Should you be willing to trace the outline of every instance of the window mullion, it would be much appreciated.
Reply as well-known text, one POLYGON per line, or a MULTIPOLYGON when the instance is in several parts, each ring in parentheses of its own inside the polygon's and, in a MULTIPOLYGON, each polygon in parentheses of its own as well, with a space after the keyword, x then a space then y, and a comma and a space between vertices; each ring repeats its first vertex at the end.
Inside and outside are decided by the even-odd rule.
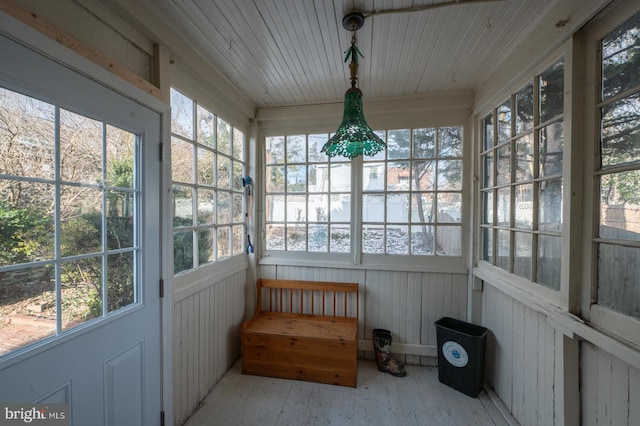
POLYGON ((61 176, 61 159, 60 140, 61 136, 60 127, 60 108, 56 105, 54 115, 55 113, 54 121, 55 125, 54 134, 55 141, 54 146, 54 155, 55 159, 54 164, 54 230, 55 287, 56 299, 56 330, 58 335, 62 333, 62 300, 61 277, 62 273, 61 250, 61 190, 60 186, 61 176))
POLYGON ((351 232, 351 250, 353 259, 353 263, 357 265, 362 263, 362 240, 363 228, 362 224, 363 210, 363 160, 360 155, 352 160, 351 177, 352 187, 351 232))
POLYGON ((102 254, 101 258, 102 270, 101 278, 102 288, 102 315, 105 316, 108 314, 108 283, 107 279, 108 269, 108 261, 107 227, 107 177, 106 173, 107 167, 106 161, 107 157, 107 127, 105 123, 102 123, 102 181, 101 185, 102 190, 101 199, 102 204, 101 215, 102 219, 101 236, 101 242, 102 246, 101 250, 102 254))
POLYGON ((492 145, 493 156, 494 160, 492 165, 493 169, 493 173, 491 185, 493 193, 493 213, 494 211, 492 234, 492 250, 493 256, 492 261, 492 265, 498 265, 498 249, 499 247, 497 226, 498 228, 498 221, 497 217, 498 213, 498 192, 496 188, 497 184, 498 162, 498 151, 497 147, 498 141, 498 112, 497 108, 493 108, 493 120, 492 124, 493 128, 492 137, 493 138, 492 145))

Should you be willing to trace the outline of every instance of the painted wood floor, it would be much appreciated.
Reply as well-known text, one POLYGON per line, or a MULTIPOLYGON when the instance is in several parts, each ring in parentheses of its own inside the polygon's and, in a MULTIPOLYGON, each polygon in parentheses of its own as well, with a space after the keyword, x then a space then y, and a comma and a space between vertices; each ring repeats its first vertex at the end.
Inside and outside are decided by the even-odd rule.
POLYGON ((354 388, 297 381, 242 375, 240 361, 224 376, 194 415, 186 422, 184 426, 243 425, 251 426, 256 425, 397 425, 509 425, 486 393, 482 391, 477 399, 469 397, 439 382, 437 367, 407 365, 407 377, 397 378, 378 371, 374 362, 360 359, 358 370, 358 387, 354 388))

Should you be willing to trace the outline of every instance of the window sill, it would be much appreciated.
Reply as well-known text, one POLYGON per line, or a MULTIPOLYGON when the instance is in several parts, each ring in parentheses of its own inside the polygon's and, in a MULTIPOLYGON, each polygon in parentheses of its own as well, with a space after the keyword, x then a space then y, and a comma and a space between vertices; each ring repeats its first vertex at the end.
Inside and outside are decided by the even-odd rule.
POLYGON ((629 342, 598 327, 594 324, 586 322, 581 318, 570 313, 565 309, 547 299, 521 288, 521 286, 506 280, 503 274, 496 273, 488 268, 477 267, 472 270, 474 276, 489 285, 506 294, 529 308, 541 313, 547 317, 547 324, 558 332, 572 339, 583 339, 626 362, 635 368, 640 369, 640 348, 629 342))
POLYGON ((174 302, 181 300, 211 285, 212 285, 248 268, 247 255, 241 254, 224 260, 219 262, 213 263, 194 270, 187 271, 173 277, 171 285, 174 302))
POLYGON ((453 258, 437 257, 421 258, 389 256, 364 255, 362 263, 357 264, 350 262, 352 258, 350 254, 345 254, 341 260, 334 257, 319 258, 319 256, 299 256, 294 256, 288 254, 272 254, 262 258, 257 262, 261 266, 273 265, 282 266, 301 266, 338 269, 395 271, 439 273, 468 274, 468 268, 464 266, 462 258, 457 257, 453 258))

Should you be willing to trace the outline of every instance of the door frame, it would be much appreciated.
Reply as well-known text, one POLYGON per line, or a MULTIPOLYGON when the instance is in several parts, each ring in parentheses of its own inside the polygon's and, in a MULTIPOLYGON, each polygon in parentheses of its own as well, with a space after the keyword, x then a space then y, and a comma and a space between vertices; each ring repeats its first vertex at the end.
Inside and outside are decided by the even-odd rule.
MULTIPOLYGON (((97 82, 109 89, 136 102, 160 115, 160 142, 162 147, 170 146, 170 105, 154 97, 120 78, 101 66, 89 60, 8 14, 0 9, 0 34, 76 72, 81 75, 97 82)), ((161 205, 160 220, 160 246, 161 278, 164 282, 164 292, 160 301, 161 309, 160 315, 161 361, 161 378, 162 408, 165 419, 173 419, 172 337, 172 302, 171 279, 172 275, 171 262, 171 216, 170 205, 167 200, 171 192, 170 183, 170 155, 166 147, 158 153, 161 158, 161 180, 158 188, 161 205)), ((18 356, 14 362, 19 362, 22 357, 18 356)))

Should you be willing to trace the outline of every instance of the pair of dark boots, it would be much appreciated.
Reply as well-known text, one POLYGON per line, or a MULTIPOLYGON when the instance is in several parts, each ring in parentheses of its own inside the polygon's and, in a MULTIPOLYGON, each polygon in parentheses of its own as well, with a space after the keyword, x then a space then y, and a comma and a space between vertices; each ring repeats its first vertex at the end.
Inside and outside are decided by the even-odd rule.
POLYGON ((406 376, 406 372, 404 364, 391 356, 391 347, 392 339, 390 330, 380 329, 373 329, 373 343, 377 366, 379 371, 391 374, 392 376, 402 377, 406 376))

